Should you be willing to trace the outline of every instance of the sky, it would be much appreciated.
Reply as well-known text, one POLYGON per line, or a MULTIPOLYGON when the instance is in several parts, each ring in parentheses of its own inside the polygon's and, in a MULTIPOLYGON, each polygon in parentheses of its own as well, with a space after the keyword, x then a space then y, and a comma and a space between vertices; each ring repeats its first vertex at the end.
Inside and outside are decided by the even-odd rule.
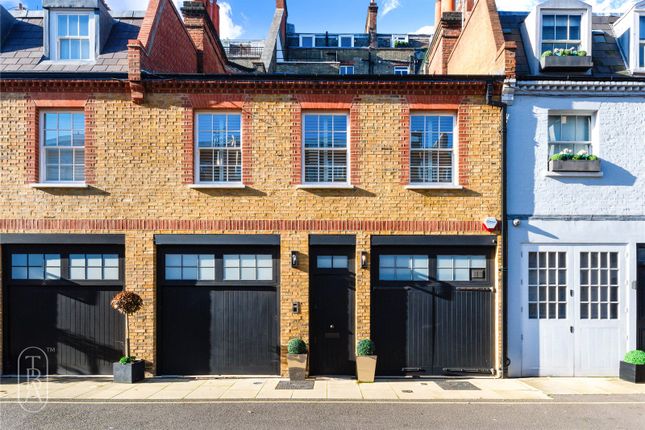
MULTIPOLYGON (((363 32, 369 0, 287 0, 290 23, 295 25, 297 32, 341 32, 354 33, 363 32)), ((273 16, 276 0, 219 0, 222 38, 241 39, 264 39, 273 16)), ((434 14, 434 0, 377 0, 379 6, 378 31, 384 33, 429 33, 433 32, 434 14)), ((624 10, 634 0, 587 0, 594 8, 594 12, 614 12, 624 10)), ((512 10, 527 11, 542 0, 497 0, 498 8, 502 10, 512 10)), ((148 0, 106 0, 112 10, 145 10, 148 0)), ((31 9, 41 9, 41 0, 22 0, 23 5, 31 9)), ((16 6, 19 0, 0 0, 0 4, 10 8, 16 6)), ((183 0, 173 0, 178 5, 183 0)))

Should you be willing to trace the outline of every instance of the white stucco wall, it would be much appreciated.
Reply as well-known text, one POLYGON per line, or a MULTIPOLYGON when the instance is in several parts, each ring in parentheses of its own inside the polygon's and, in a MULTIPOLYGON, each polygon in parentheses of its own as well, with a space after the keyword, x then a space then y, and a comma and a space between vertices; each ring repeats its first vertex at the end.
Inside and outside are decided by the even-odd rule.
POLYGON ((508 137, 508 213, 515 215, 645 215, 645 99, 641 97, 612 98, 574 97, 544 97, 516 96, 514 102, 509 108, 508 137), (602 159, 603 178, 557 178, 544 176, 548 173, 548 153, 547 124, 549 112, 579 111, 594 112, 593 137, 594 153, 602 159))
POLYGON ((637 275, 636 256, 636 244, 645 244, 645 97, 537 97, 516 95, 513 103, 509 108, 508 141, 508 212, 510 216, 508 228, 508 346, 507 355, 510 359, 509 376, 522 376, 522 307, 527 308, 520 294, 526 286, 521 284, 524 269, 520 254, 524 244, 565 245, 603 245, 620 247, 624 259, 621 266, 624 278, 621 316, 624 326, 623 352, 636 346, 636 291, 634 287, 637 275), (594 113, 593 135, 594 152, 602 159, 603 178, 577 178, 547 177, 548 166, 547 118, 550 111, 564 112, 579 110, 594 113), (515 217, 521 221, 518 227, 512 225, 515 217))

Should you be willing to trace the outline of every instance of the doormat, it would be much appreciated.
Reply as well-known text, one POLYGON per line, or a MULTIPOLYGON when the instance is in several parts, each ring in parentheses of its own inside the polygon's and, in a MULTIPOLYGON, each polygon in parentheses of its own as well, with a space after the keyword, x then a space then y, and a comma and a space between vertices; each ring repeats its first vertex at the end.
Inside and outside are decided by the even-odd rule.
POLYGON ((278 390, 312 390, 314 387, 314 382, 316 381, 310 380, 305 381, 280 381, 277 385, 275 389, 278 390))
POLYGON ((444 380, 442 381, 435 381, 438 386, 444 390, 456 390, 454 391, 463 390, 470 390, 477 391, 482 390, 468 381, 456 381, 444 380))

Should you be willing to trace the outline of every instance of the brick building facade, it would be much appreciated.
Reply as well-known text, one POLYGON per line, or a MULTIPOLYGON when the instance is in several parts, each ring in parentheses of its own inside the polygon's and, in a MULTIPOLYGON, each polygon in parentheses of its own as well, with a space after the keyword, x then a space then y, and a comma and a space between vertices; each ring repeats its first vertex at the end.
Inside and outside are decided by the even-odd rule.
MULTIPOLYGON (((370 78, 256 75, 242 74, 223 59, 218 74, 202 73, 211 62, 202 43, 186 61, 196 66, 190 74, 177 74, 173 66, 153 57, 141 62, 140 50, 148 45, 139 39, 128 41, 128 75, 71 74, 65 75, 6 73, 0 80, 2 122, 0 224, 2 250, 3 340, 4 373, 15 373, 16 338, 28 336, 16 325, 31 303, 45 304, 24 297, 24 290, 36 293, 50 282, 58 292, 49 304, 58 304, 58 312, 51 316, 55 340, 34 340, 39 346, 73 350, 94 358, 58 358, 57 373, 102 373, 91 361, 109 361, 114 344, 94 354, 98 335, 72 336, 78 327, 67 325, 65 313, 79 305, 65 301, 74 296, 79 303, 101 303, 105 295, 123 288, 139 293, 145 302, 143 310, 129 319, 132 355, 145 360, 150 374, 241 373, 285 373, 287 340, 300 336, 309 344, 316 373, 338 373, 324 363, 322 344, 330 346, 339 335, 346 344, 339 349, 351 363, 355 340, 374 338, 385 363, 380 374, 439 374, 468 371, 499 375, 502 364, 502 330, 501 237, 498 230, 485 231, 482 219, 502 219, 501 110, 488 101, 502 90, 498 79, 483 77, 415 77, 375 76, 370 78), (232 184, 204 182, 198 118, 201 114, 239 117, 239 180, 232 184), (84 114, 84 180, 65 183, 44 181, 50 173, 48 114, 84 114), (342 118, 333 139, 346 139, 346 180, 310 182, 307 115, 342 118), (454 161, 443 173, 450 181, 419 183, 411 163, 416 120, 434 121, 435 114, 455 121, 439 139, 453 139, 447 149, 454 161), (340 301, 345 300, 344 333, 334 332, 334 322, 322 331, 321 319, 334 317, 333 298, 318 295, 320 287, 341 284, 340 301), (413 312, 427 313, 438 308, 431 334, 415 335, 415 327, 388 328, 389 317, 409 321, 413 312), (254 257, 255 282, 226 282, 227 268, 244 269, 229 257, 254 257), (224 362, 243 352, 280 363, 252 363, 246 368, 213 364, 222 351, 230 351, 224 362), (100 283, 74 282, 75 261, 84 260, 84 280, 90 280, 91 259, 98 254, 103 274, 100 283), (219 333, 218 318, 232 331, 210 339, 211 351, 200 351, 198 333, 219 333), (76 296, 79 286, 96 288, 96 296, 85 301, 76 296), (118 258, 120 274, 111 284, 106 274, 118 258), (175 362, 179 354, 184 361, 204 361, 203 366, 185 367, 175 362), (244 329, 244 318, 266 318, 244 329), (273 275, 259 275, 264 267, 273 267, 273 275), (265 255, 273 255, 268 266, 259 263, 265 255), (196 327, 176 333, 188 321, 196 327), (428 308, 411 309, 414 299, 428 308), (265 340, 268 351, 253 351, 265 340), (386 262, 407 259, 404 267, 386 262), (193 268, 201 272, 194 279, 187 275, 193 268), (329 274, 324 273, 326 261, 333 261, 329 274), (200 262, 194 267, 185 262, 194 257, 200 262)), ((141 29, 176 13, 170 1, 152 2, 141 29)), ((163 25, 156 30, 157 41, 173 37, 163 25)), ((116 339, 123 335, 121 322, 109 320, 116 339)), ((203 16, 207 33, 216 34, 211 19, 203 16)))

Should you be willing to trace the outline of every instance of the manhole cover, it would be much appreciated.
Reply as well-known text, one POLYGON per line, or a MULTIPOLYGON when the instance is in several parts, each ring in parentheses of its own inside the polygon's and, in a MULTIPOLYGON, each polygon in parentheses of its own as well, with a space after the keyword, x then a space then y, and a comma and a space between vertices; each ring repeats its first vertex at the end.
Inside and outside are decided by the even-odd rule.
POLYGON ((281 381, 276 385, 276 390, 312 390, 314 387, 314 381, 312 380, 310 381, 281 381))
POLYGON ((480 389, 471 383, 467 381, 437 381, 436 384, 444 390, 475 390, 479 391, 480 389))

